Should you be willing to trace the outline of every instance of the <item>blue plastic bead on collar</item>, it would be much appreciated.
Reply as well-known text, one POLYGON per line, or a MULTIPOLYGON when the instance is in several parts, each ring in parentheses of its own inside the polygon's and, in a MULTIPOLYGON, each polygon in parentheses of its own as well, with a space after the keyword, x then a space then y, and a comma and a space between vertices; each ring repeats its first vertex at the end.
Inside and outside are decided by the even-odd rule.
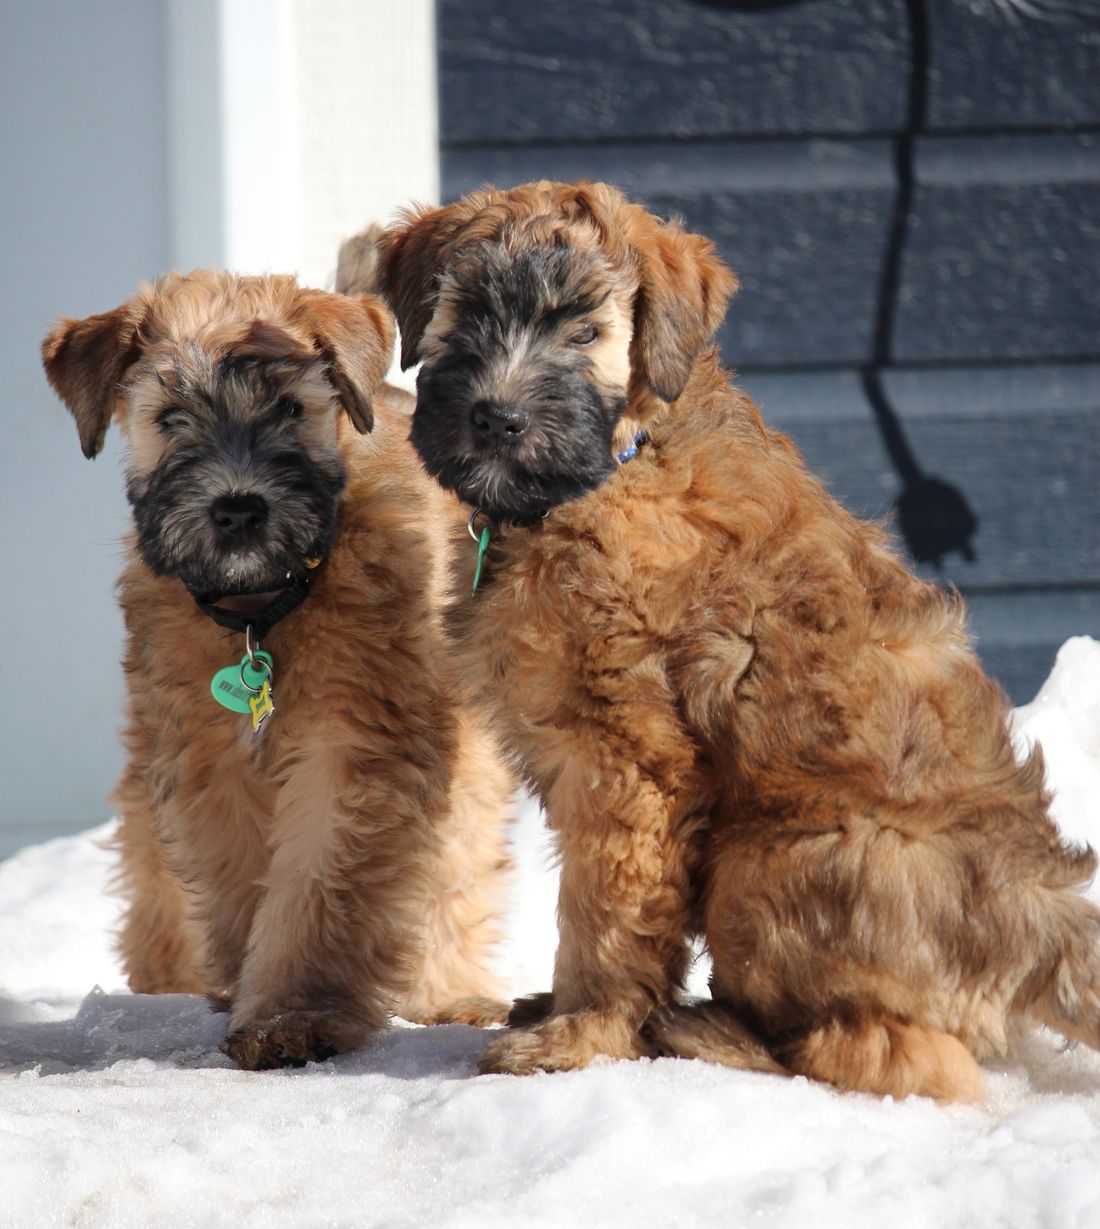
POLYGON ((636 433, 630 446, 623 451, 617 454, 617 460, 620 464, 624 464, 636 456, 641 446, 647 442, 648 438, 647 434, 643 429, 636 433))

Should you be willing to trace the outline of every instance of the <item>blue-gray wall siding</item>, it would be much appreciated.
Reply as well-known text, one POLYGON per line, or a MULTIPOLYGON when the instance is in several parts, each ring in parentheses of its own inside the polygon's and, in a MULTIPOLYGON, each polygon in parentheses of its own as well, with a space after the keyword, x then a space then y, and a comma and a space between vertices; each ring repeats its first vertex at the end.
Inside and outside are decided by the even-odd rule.
MULTIPOLYGON (((724 356, 774 424, 794 434, 812 466, 850 507, 863 515, 886 516, 899 487, 856 371, 872 359, 882 264, 898 189, 894 141, 906 126, 910 43, 905 0, 808 0, 755 11, 690 0, 558 0, 553 5, 523 6, 504 0, 438 0, 444 193, 452 198, 488 180, 503 186, 539 177, 604 179, 713 237, 744 283, 720 336, 724 356)), ((1100 630, 1100 13, 1066 12, 1057 22, 1010 16, 997 0, 929 0, 929 70, 925 133, 915 142, 913 191, 885 385, 923 469, 957 484, 980 517, 973 564, 951 555, 940 569, 921 569, 964 589, 983 659, 1018 703, 1031 698, 1067 635, 1100 630)))
POLYGON ((93 4, 38 0, 31 4, 5 4, 0 43, 0 160, 4 181, 0 202, 3 283, 0 292, 0 347, 4 441, 0 454, 0 556, 4 569, 0 618, 0 858, 22 844, 100 822, 110 814, 107 798, 121 766, 121 626, 112 589, 121 563, 119 541, 128 524, 116 441, 93 463, 82 458, 73 422, 46 384, 39 361, 39 343, 58 314, 81 316, 113 307, 168 263, 162 10, 147 0, 98 0, 93 4))

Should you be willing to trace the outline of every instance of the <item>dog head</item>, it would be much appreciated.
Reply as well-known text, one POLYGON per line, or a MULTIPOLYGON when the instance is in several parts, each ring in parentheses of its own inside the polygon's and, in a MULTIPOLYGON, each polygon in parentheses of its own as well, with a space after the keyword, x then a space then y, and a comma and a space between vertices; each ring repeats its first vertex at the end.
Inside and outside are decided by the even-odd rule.
POLYGON ((299 288, 290 276, 245 277, 204 271, 166 275, 113 311, 80 320, 62 320, 42 344, 43 363, 51 385, 75 417, 83 450, 90 459, 100 451, 112 416, 118 420, 128 440, 127 485, 141 557, 155 574, 176 576, 195 592, 244 593, 279 588, 311 558, 326 553, 333 534, 345 475, 337 437, 337 415, 345 412, 360 432, 372 429, 372 394, 387 370, 393 343, 392 319, 379 300, 347 298, 299 288))
POLYGON ((676 401, 697 358, 720 323, 737 283, 708 240, 661 221, 608 185, 539 182, 504 192, 486 188, 444 208, 412 211, 381 237, 380 282, 401 328, 403 367, 422 361, 412 439, 428 470, 447 487, 496 518, 529 523, 549 509, 597 487, 613 469, 612 438, 629 401, 632 416, 644 419, 646 403, 676 401))

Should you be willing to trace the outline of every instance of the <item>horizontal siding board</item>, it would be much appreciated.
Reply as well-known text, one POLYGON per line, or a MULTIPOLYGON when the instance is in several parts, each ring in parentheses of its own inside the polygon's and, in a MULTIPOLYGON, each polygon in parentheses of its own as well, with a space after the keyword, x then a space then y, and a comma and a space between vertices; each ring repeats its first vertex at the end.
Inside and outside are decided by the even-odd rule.
POLYGON ((661 215, 680 214, 690 228, 709 235, 741 279, 742 287, 719 337, 728 361, 739 365, 861 363, 870 358, 880 271, 896 188, 889 141, 720 142, 686 146, 671 144, 483 148, 443 152, 444 195, 450 200, 488 181, 502 188, 542 177, 565 180, 598 179, 613 182, 661 215))
MULTIPOLYGON (((446 143, 595 139, 604 137, 725 136, 899 131, 904 127, 910 48, 905 0, 809 0, 758 10, 684 0, 559 0, 547 5, 523 5, 511 0, 438 0, 442 139, 446 143)), ((1050 128, 1100 125, 1100 24, 1090 3, 1035 6, 1039 13, 1003 0, 929 0, 928 127, 933 130, 1050 128)))
POLYGON ((879 275, 889 222, 893 188, 815 190, 809 187, 804 190, 780 190, 747 194, 727 192, 702 193, 690 197, 653 190, 645 199, 659 214, 680 213, 690 229, 709 235, 740 276, 742 287, 718 336, 724 352, 735 365, 766 364, 860 363, 871 357, 879 275))
POLYGON ((1097 355, 1100 332, 1100 137, 925 138, 917 144, 916 183, 895 321, 893 356, 898 361, 1064 359, 1097 355))
POLYGON ((1078 411, 1100 415, 1100 363, 1084 363, 1073 365, 1042 365, 1022 367, 979 366, 930 372, 899 367, 889 369, 884 376, 887 389, 908 418, 952 416, 960 404, 965 404, 969 414, 1030 417, 1041 430, 1044 415, 1078 411))
POLYGON ((892 144, 886 139, 828 140, 819 138, 796 141, 712 141, 687 144, 662 140, 640 144, 608 141, 592 145, 529 144, 520 148, 488 145, 442 151, 444 195, 451 200, 489 181, 502 188, 543 178, 571 181, 581 179, 611 181, 629 194, 641 196, 660 189, 693 195, 717 190, 745 194, 782 191, 801 193, 844 188, 891 190, 896 182, 892 166, 892 144))
POLYGON ((559 0, 546 4, 524 4, 511 0, 437 0, 441 134, 444 143, 595 139, 603 137, 723 136, 834 132, 895 131, 904 124, 909 55, 905 0, 809 0, 758 10, 686 0, 559 0))
POLYGON ((825 483, 831 494, 858 516, 876 520, 887 518, 899 482, 883 446, 857 372, 800 373, 779 375, 754 373, 750 370, 735 375, 735 381, 755 399, 768 425, 788 434, 795 440, 810 470, 825 483))
MULTIPOLYGON (((885 140, 814 141, 611 144, 580 146, 481 147, 444 152, 444 192, 451 199, 489 180, 504 188, 537 177, 609 180, 662 214, 680 213, 691 227, 711 236, 744 284, 721 335, 728 359, 741 365, 840 365, 870 361, 884 247, 896 191, 891 145, 885 140)), ((892 353, 898 362, 1062 360, 1096 355, 1100 325, 1100 137, 1078 136, 996 138, 927 137, 916 144, 916 190, 904 249, 892 353)))
MULTIPOLYGON (((987 674, 996 681, 1014 706, 1026 705, 1033 699, 1053 669, 1058 650, 1064 641, 1049 640, 1038 636, 1021 644, 1006 645, 983 633, 983 619, 981 614, 971 611, 970 624, 977 651, 987 674)), ((1054 594, 1052 601, 1056 606, 1061 600, 1054 594)), ((1079 629, 1072 634, 1086 634, 1085 629, 1079 629)), ((1093 635, 1098 634, 1094 623, 1093 635)))
POLYGON ((1059 648, 1071 637, 1084 634, 1100 640, 1100 588, 1089 591, 984 595, 980 594, 966 595, 970 630, 987 671, 996 678, 1016 705, 1030 702, 1051 672, 1059 648))
MULTIPOLYGON (((1082 369, 939 371, 886 372, 885 385, 923 472, 956 485, 979 517, 974 563, 950 555, 940 569, 922 566, 921 573, 969 588, 1100 585, 1100 400, 1089 399, 1100 386, 1100 367, 1082 369)), ((812 469, 854 513, 875 519, 887 516, 901 485, 884 450, 871 410, 854 373, 755 375, 749 370, 739 381, 762 404, 767 421, 794 436, 812 469)))
POLYGON ((1100 125, 1100 18, 1095 0, 1057 3, 1013 4, 1008 0, 985 0, 977 4, 966 0, 929 0, 930 34, 928 125, 935 129, 1052 127, 1066 125, 1100 125))
POLYGON ((945 563, 945 573, 958 584, 1055 584, 1100 581, 1100 546, 1095 529, 1100 522, 1100 477, 1097 461, 1097 414, 1043 414, 1041 425, 1021 416, 968 416, 964 406, 957 417, 906 421, 910 442, 927 473, 954 483, 966 497, 980 520, 973 544, 978 559, 972 564, 953 557, 945 563))

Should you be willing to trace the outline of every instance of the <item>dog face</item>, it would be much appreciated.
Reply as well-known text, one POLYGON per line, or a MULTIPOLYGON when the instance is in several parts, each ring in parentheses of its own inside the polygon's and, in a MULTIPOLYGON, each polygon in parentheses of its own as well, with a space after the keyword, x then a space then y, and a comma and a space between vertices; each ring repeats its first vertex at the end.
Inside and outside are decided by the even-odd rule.
POLYGON ((521 521, 596 487, 612 471, 611 436, 625 406, 631 329, 628 296, 613 290, 614 272, 598 254, 552 244, 526 245, 513 253, 502 243, 490 241, 467 251, 445 275, 439 308, 426 330, 421 349, 424 356, 411 439, 429 469, 444 485, 497 516, 521 521))
POLYGON ((605 185, 565 185, 542 182, 502 193, 487 189, 446 208, 411 214, 381 239, 381 281, 401 325, 403 366, 422 360, 412 440, 430 473, 463 498, 501 521, 532 522, 552 507, 596 488, 613 470, 612 439, 624 411, 648 400, 675 401, 687 381, 693 362, 720 322, 736 283, 706 240, 660 221, 605 185))
POLYGON ((357 300, 299 289, 291 277, 243 278, 200 272, 163 278, 114 311, 82 321, 63 321, 42 343, 47 378, 76 418, 85 455, 99 452, 112 414, 117 415, 129 442, 127 485, 141 557, 154 574, 176 576, 195 593, 252 593, 279 588, 311 558, 328 552, 345 475, 337 438, 337 416, 344 410, 361 432, 372 426, 371 395, 387 368, 394 335, 388 314, 376 299, 357 300))

